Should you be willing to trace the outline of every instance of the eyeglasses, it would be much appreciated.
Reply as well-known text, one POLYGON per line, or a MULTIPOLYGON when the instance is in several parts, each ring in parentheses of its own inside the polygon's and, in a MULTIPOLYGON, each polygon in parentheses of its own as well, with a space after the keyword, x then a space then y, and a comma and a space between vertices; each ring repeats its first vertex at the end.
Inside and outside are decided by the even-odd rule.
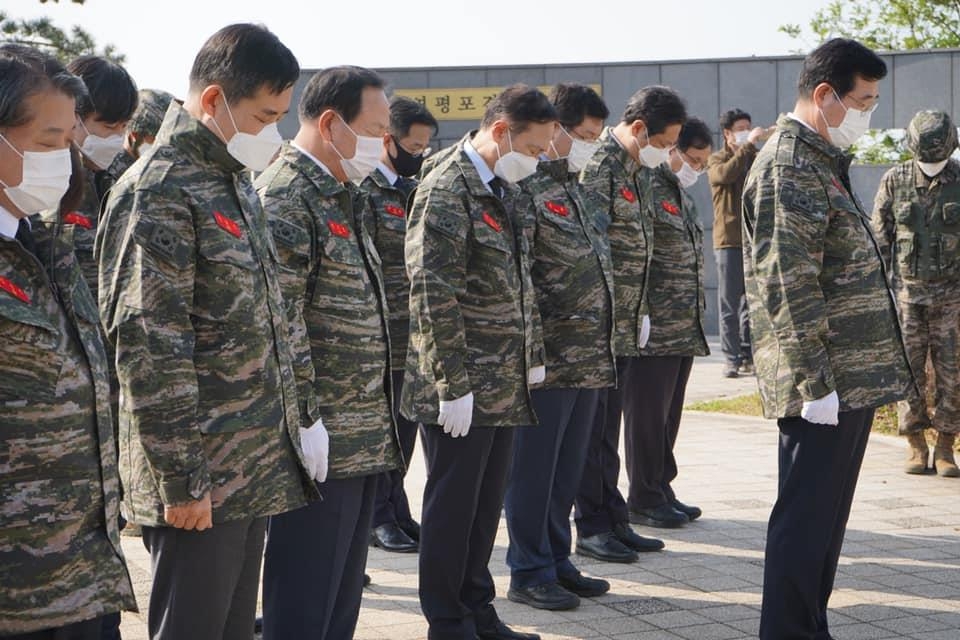
MULTIPOLYGON (((871 114, 878 108, 879 104, 879 100, 876 100, 872 106, 867 107, 865 102, 856 98, 849 94, 844 97, 852 101, 856 106, 857 110, 858 110, 865 114, 871 114)), ((842 104, 842 99, 838 97, 838 98, 842 104)))
POLYGON ((399 138, 393 137, 394 143, 405 151, 412 156, 417 158, 421 157, 425 158, 432 153, 432 148, 428 146, 421 151, 416 153, 412 151, 400 143, 399 138))
POLYGON ((702 172, 706 167, 705 163, 701 161, 694 158, 677 147, 675 147, 677 151, 680 155, 683 160, 693 169, 698 172, 702 172))

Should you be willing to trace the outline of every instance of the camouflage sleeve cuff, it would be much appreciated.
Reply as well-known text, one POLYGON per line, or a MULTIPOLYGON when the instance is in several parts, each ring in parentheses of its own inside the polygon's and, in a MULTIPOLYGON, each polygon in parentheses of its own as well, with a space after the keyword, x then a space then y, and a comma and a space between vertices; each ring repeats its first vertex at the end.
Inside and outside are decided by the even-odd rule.
POLYGON ((205 464, 190 472, 184 477, 163 478, 158 484, 159 491, 162 503, 167 506, 179 505, 198 500, 210 491, 212 484, 209 472, 205 464))
POLYGON ((810 402, 825 397, 835 390, 832 384, 830 384, 820 379, 814 379, 805 381, 798 386, 798 389, 804 402, 810 402))

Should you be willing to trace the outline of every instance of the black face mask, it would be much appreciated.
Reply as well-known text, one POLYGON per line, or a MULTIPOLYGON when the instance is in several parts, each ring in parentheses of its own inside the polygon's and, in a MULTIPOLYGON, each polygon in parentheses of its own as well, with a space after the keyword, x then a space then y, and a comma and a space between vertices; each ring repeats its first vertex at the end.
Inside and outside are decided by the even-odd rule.
POLYGON ((392 139, 397 150, 397 155, 395 156, 388 154, 392 164, 398 175, 405 177, 413 177, 419 172, 424 160, 423 155, 415 156, 406 151, 398 142, 395 137, 392 139))

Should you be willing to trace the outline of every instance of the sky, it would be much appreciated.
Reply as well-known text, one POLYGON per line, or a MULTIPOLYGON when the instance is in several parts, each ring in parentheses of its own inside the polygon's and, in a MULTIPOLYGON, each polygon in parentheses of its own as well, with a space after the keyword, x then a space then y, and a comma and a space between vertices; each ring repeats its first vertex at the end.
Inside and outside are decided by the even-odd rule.
POLYGON ((268 27, 296 54, 302 68, 319 68, 346 63, 370 67, 474 66, 594 62, 623 62, 784 55, 816 44, 799 42, 777 31, 781 24, 796 23, 806 27, 817 10, 828 4, 828 0, 796 0, 788 3, 771 0, 688 0, 660 1, 598 0, 545 2, 541 0, 412 0, 387 2, 383 0, 257 0, 88 0, 81 6, 66 0, 42 4, 37 0, 3 0, 2 11, 12 18, 50 17, 62 29, 77 24, 92 34, 99 45, 112 44, 127 57, 125 65, 140 88, 161 88, 183 97, 193 57, 206 39, 219 28, 234 22, 258 22, 268 27))

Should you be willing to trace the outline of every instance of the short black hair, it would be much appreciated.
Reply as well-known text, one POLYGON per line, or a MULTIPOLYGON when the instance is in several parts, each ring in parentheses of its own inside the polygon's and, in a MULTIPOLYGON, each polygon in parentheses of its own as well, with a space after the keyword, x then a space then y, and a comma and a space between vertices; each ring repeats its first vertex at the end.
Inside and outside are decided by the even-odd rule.
POLYGON ((709 127, 703 120, 693 117, 689 117, 684 123, 679 134, 677 142, 677 146, 681 151, 685 151, 690 148, 701 149, 705 149, 713 145, 713 135, 709 127))
POLYGON ((293 53, 271 32, 263 26, 251 24, 233 24, 219 30, 205 42, 195 59, 190 74, 190 92, 198 92, 211 85, 217 85, 222 88, 227 102, 235 103, 240 100, 253 97, 264 86, 274 95, 281 93, 293 85, 299 77, 300 67, 293 53))
POLYGON ((873 82, 885 77, 887 73, 886 63, 874 52, 856 40, 841 38, 834 38, 824 43, 815 49, 804 59, 798 82, 798 91, 801 98, 809 98, 820 83, 828 83, 841 98, 852 90, 855 85, 857 75, 873 82))
POLYGON ((648 135, 654 135, 664 132, 668 126, 678 124, 682 125, 687 117, 685 103, 675 91, 669 87, 656 85, 643 88, 636 92, 629 100, 622 117, 622 123, 630 124, 640 119, 646 124, 648 135))
POLYGON ((752 119, 749 113, 739 108, 734 108, 723 113, 720 118, 720 123, 721 129, 727 130, 731 130, 735 123, 741 120, 746 120, 752 124, 752 119))
POLYGON ((354 66, 338 66, 322 70, 311 77, 301 95, 298 111, 301 122, 316 119, 327 109, 333 109, 348 123, 355 119, 362 108, 362 99, 364 88, 384 89, 385 80, 376 72, 366 68, 354 66))
POLYGON ((88 89, 88 98, 79 104, 78 115, 82 118, 93 115, 100 121, 110 124, 128 121, 138 106, 138 90, 132 78, 123 67, 100 56, 86 55, 78 58, 69 63, 67 70, 81 78, 88 89))
POLYGON ((600 96, 589 86, 576 83, 558 83, 550 92, 549 99, 557 111, 560 124, 568 130, 581 124, 586 117, 590 117, 605 120, 609 115, 609 109, 600 96))
POLYGON ((439 128, 439 123, 426 107, 419 102, 410 98, 402 96, 394 96, 390 102, 390 131, 392 136, 397 139, 401 139, 407 136, 412 125, 419 124, 431 127, 435 136, 439 128))
POLYGON ((511 133, 521 133, 527 129, 531 123, 543 124, 558 121, 558 113, 547 97, 540 90, 521 83, 517 83, 506 88, 492 100, 488 104, 481 122, 481 128, 489 128, 497 119, 506 118, 510 125, 511 133))
POLYGON ((26 108, 26 102, 32 96, 51 88, 79 101, 83 100, 87 91, 82 80, 69 72, 56 58, 28 46, 17 44, 2 44, 0 48, 0 127, 17 127, 29 123, 34 116, 26 108))

